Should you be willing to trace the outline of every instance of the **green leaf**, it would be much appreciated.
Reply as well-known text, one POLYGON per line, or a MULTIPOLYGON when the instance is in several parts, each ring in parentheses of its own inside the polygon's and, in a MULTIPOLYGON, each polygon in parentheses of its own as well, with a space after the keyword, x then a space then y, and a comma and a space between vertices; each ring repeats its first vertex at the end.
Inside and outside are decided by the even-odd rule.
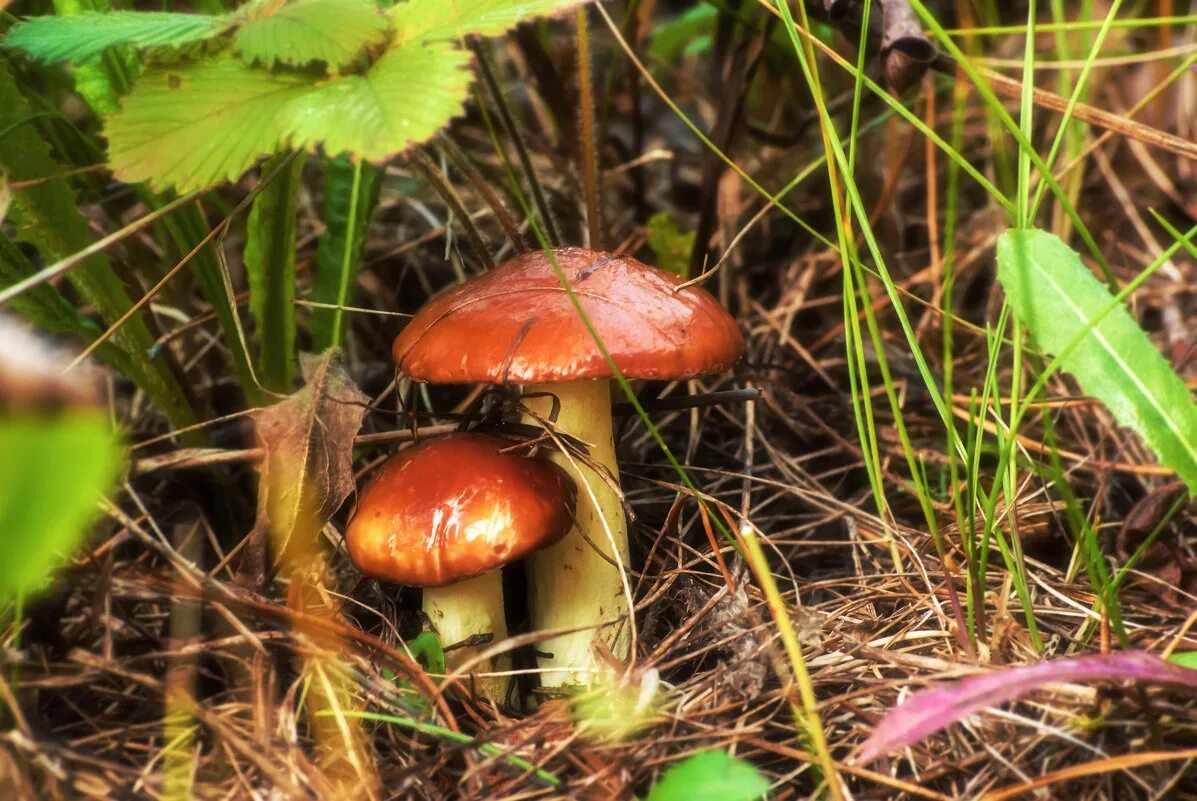
POLYGON ((55 566, 78 545, 95 513, 99 494, 111 488, 117 476, 122 451, 103 412, 79 410, 56 416, 22 412, 0 418, 0 601, 36 590, 44 584, 55 566))
POLYGON ((295 364, 295 347, 296 215, 298 194, 304 158, 298 155, 284 154, 264 163, 261 170, 263 178, 276 174, 271 183, 260 192, 253 203, 247 224, 247 236, 244 258, 250 289, 250 309, 256 321, 260 347, 258 355, 258 374, 264 388, 283 394, 290 390, 295 364))
POLYGON ((651 33, 648 50, 651 57, 658 63, 673 66, 682 55, 696 55, 709 50, 719 13, 719 9, 713 5, 697 4, 678 16, 654 25, 651 33))
POLYGON ((390 12, 397 29, 400 41, 455 41, 470 35, 496 36, 504 33, 521 22, 536 17, 550 14, 580 5, 586 0, 410 0, 395 6, 390 12))
MULTIPOLYGON (((149 180, 154 187, 172 187, 181 192, 204 188, 220 182, 235 180, 261 156, 274 153, 282 140, 288 105, 310 88, 306 78, 254 69, 234 57, 217 58, 178 68, 154 70, 143 75, 125 100, 121 112, 109 120, 104 132, 109 141, 109 160, 116 176, 127 182, 149 180)), ((349 127, 355 122, 349 117, 340 123, 349 127)))
POLYGON ((188 191, 235 179, 260 158, 288 145, 312 150, 321 144, 329 154, 348 152, 371 161, 382 161, 432 137, 462 110, 469 88, 468 54, 445 42, 424 46, 414 45, 388 51, 363 75, 351 75, 315 82, 299 75, 273 73, 252 68, 229 56, 180 68, 155 70, 142 77, 106 128, 111 166, 118 178, 188 191))
POLYGON ((1186 652, 1173 653, 1168 660, 1174 664, 1187 668, 1197 670, 1197 651, 1188 651, 1186 652))
POLYGON ((750 763, 735 758, 722 751, 708 751, 696 754, 669 768, 647 796, 645 801, 752 801, 763 798, 769 789, 769 783, 750 763))
POLYGON ((446 42, 423 45, 407 45, 387 51, 364 75, 343 76, 322 83, 292 103, 289 109, 288 131, 295 146, 312 148, 321 143, 329 155, 347 152, 370 161, 381 162, 433 136, 463 110, 470 84, 469 55, 446 42))
POLYGON ((245 59, 271 65, 278 63, 301 65, 321 60, 334 72, 350 64, 366 47, 381 43, 387 37, 389 22, 372 0, 298 0, 278 8, 268 15, 246 21, 234 36, 234 50, 245 59))
POLYGON ((683 231, 678 225, 673 215, 667 211, 660 211, 651 216, 647 223, 649 248, 653 251, 655 266, 676 274, 685 279, 690 278, 691 261, 690 259, 697 233, 693 231, 683 231))
POLYGON ((440 639, 436 633, 431 631, 422 632, 407 643, 408 650, 413 658, 421 662, 428 673, 442 675, 446 673, 446 662, 440 639))
POLYGON ((1161 463, 1176 471, 1193 493, 1197 493, 1197 408, 1188 389, 1121 303, 1097 319, 1113 300, 1107 288, 1085 267, 1077 253, 1055 236, 1038 230, 1009 230, 998 241, 998 277, 1015 312, 1044 351, 1056 356, 1077 342, 1061 361, 1061 366, 1075 377, 1084 392, 1102 401, 1119 423, 1136 431, 1158 455, 1161 463))
MULTIPOLYGON (((340 306, 348 305, 355 283, 370 217, 378 203, 382 171, 378 168, 343 155, 327 161, 324 175, 322 219, 325 229, 318 242, 315 259, 315 277, 310 298, 315 302, 340 306)), ((313 307, 309 314, 308 325, 313 341, 313 349, 319 351, 341 343, 345 317, 341 309, 313 307)))
POLYGON ((178 13, 118 11, 109 13, 88 13, 71 16, 42 16, 30 18, 14 26, 3 42, 6 47, 21 50, 36 59, 49 62, 66 61, 77 64, 82 63, 111 47, 124 44, 140 47, 184 45, 218 35, 230 27, 230 17, 178 13))
MULTIPOLYGON (((141 70, 141 61, 130 46, 119 46, 77 64, 71 70, 76 92, 100 117, 116 113, 119 108, 119 97, 129 90, 132 77, 141 70)), ((108 0, 53 0, 54 13, 60 17, 68 17, 99 12, 104 13, 112 11, 108 0)))

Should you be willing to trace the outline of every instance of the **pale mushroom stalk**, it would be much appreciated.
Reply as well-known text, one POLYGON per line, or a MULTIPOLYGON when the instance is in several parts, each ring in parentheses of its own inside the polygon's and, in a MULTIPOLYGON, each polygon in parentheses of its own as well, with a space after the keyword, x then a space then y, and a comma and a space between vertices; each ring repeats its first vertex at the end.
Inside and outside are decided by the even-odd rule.
MULTIPOLYGON (((558 451, 550 457, 570 473, 578 487, 575 526, 561 541, 529 557, 530 601, 532 623, 536 630, 582 629, 542 640, 537 649, 553 656, 541 659, 541 686, 550 687, 584 683, 597 678, 607 667, 594 648, 594 639, 602 640, 618 659, 627 659, 629 646, 628 605, 619 566, 628 564, 629 557, 626 521, 618 493, 606 480, 575 457, 573 461, 558 451)), ((591 379, 526 386, 524 405, 545 420, 551 415, 554 397, 560 402, 554 428, 587 444, 590 458, 603 466, 618 480, 613 439, 609 379, 591 379)))
MULTIPOLYGON (((480 651, 507 637, 501 570, 497 569, 450 585, 423 588, 423 608, 444 647, 462 642, 474 636, 491 633, 491 642, 480 646, 461 647, 446 653, 446 669, 451 672, 467 662, 474 660, 480 651)), ((508 681, 506 676, 479 676, 477 680, 479 693, 502 703, 507 691, 508 681)), ((469 672, 481 674, 507 670, 510 663, 506 654, 472 664, 469 672)))

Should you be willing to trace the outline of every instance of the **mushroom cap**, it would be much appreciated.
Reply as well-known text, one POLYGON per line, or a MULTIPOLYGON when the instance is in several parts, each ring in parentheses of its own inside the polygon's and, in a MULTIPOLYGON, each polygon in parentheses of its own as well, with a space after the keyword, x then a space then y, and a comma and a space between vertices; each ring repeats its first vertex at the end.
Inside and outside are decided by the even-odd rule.
MULTIPOLYGON (((542 383, 613 377, 609 366, 574 307, 543 251, 530 251, 437 297, 418 312, 394 341, 393 354, 399 369, 418 381, 437 383, 542 383)), ((625 376, 638 379, 677 380, 726 371, 738 360, 745 344, 734 320, 712 295, 698 287, 678 288, 683 279, 625 256, 619 257, 581 248, 555 249, 556 259, 608 352, 625 376)))
POLYGON ((471 433, 456 433, 428 440, 388 459, 361 493, 344 538, 351 559, 363 573, 390 582, 419 586, 440 586, 481 574, 555 542, 567 533, 572 524, 576 487, 565 471, 550 461, 499 452, 513 443, 496 437, 471 433))

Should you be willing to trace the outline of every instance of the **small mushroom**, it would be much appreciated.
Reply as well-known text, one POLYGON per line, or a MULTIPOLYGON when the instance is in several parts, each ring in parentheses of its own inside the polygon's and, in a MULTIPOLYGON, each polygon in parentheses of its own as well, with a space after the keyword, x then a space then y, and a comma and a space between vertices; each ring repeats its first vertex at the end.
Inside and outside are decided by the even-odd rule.
MULTIPOLYGON (((423 608, 446 646, 489 632, 497 642, 507 636, 500 567, 560 539, 571 527, 575 496, 574 483, 562 469, 549 461, 510 454, 511 443, 501 438, 473 433, 456 433, 432 439, 402 451, 385 462, 361 493, 344 537, 352 562, 364 573, 382 580, 424 588, 423 608)), ((496 699, 504 697, 507 680, 501 678, 481 684, 496 699)), ((472 647, 455 650, 447 664, 452 668, 477 652, 472 647)), ((502 669, 500 664, 479 664, 478 672, 502 669)))
MULTIPOLYGON (((527 252, 431 300, 396 338, 392 351, 399 368, 415 380, 436 383, 523 384, 526 406, 540 416, 549 418, 554 396, 560 403, 556 429, 588 444, 590 456, 618 478, 612 433, 609 365, 570 300, 544 251, 527 252)), ((552 253, 614 363, 628 379, 679 380, 727 371, 740 357, 744 342, 731 315, 703 288, 682 286, 683 279, 632 259, 579 248, 562 248, 552 253)), ((628 564, 626 523, 618 492, 587 467, 577 467, 559 453, 553 457, 568 469, 581 488, 574 532, 530 559, 532 622, 539 629, 586 629, 545 639, 539 647, 553 656, 542 661, 541 684, 548 687, 585 683, 604 669, 593 649, 594 626, 625 617, 629 612, 617 563, 628 564)), ((618 658, 628 657, 627 625, 616 625, 599 635, 618 658)))

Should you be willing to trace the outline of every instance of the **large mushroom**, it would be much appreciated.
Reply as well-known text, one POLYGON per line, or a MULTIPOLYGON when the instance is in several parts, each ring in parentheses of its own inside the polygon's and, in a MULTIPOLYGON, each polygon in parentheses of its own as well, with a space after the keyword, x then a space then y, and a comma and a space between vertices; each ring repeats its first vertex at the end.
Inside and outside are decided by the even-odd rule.
MULTIPOLYGON (((619 479, 612 436, 610 366, 570 300, 545 251, 527 252, 433 299, 407 325, 394 342, 393 352, 398 368, 417 381, 436 383, 523 384, 526 407, 541 418, 549 418, 555 397, 560 403, 555 428, 587 444, 590 457, 619 479)), ((562 248, 552 254, 610 356, 624 376, 634 379, 679 380, 726 371, 739 359, 744 343, 732 317, 705 289, 683 286, 680 278, 632 259, 579 248, 562 248)), ((530 558, 532 622, 539 629, 589 629, 544 639, 540 647, 553 655, 542 660, 542 686, 552 687, 584 683, 604 669, 593 648, 594 628, 625 618, 628 607, 618 564, 628 565, 627 527, 618 491, 580 462, 560 453, 553 457, 570 471, 580 487, 575 529, 559 543, 530 558)), ((602 638, 618 658, 628 657, 627 623, 604 628, 602 638)))
MULTIPOLYGON (((394 583, 424 587, 423 608, 444 644, 455 644, 489 632, 497 642, 507 636, 500 567, 558 540, 570 529, 575 499, 575 484, 561 468, 546 460, 511 454, 512 442, 484 434, 456 433, 428 440, 387 459, 361 493, 344 539, 352 562, 365 574, 394 583)), ((451 668, 476 655, 475 647, 457 650, 447 662, 451 668)), ((481 682, 492 695, 503 698, 506 679, 481 682)), ((478 665, 477 672, 501 669, 501 663, 478 665)))

